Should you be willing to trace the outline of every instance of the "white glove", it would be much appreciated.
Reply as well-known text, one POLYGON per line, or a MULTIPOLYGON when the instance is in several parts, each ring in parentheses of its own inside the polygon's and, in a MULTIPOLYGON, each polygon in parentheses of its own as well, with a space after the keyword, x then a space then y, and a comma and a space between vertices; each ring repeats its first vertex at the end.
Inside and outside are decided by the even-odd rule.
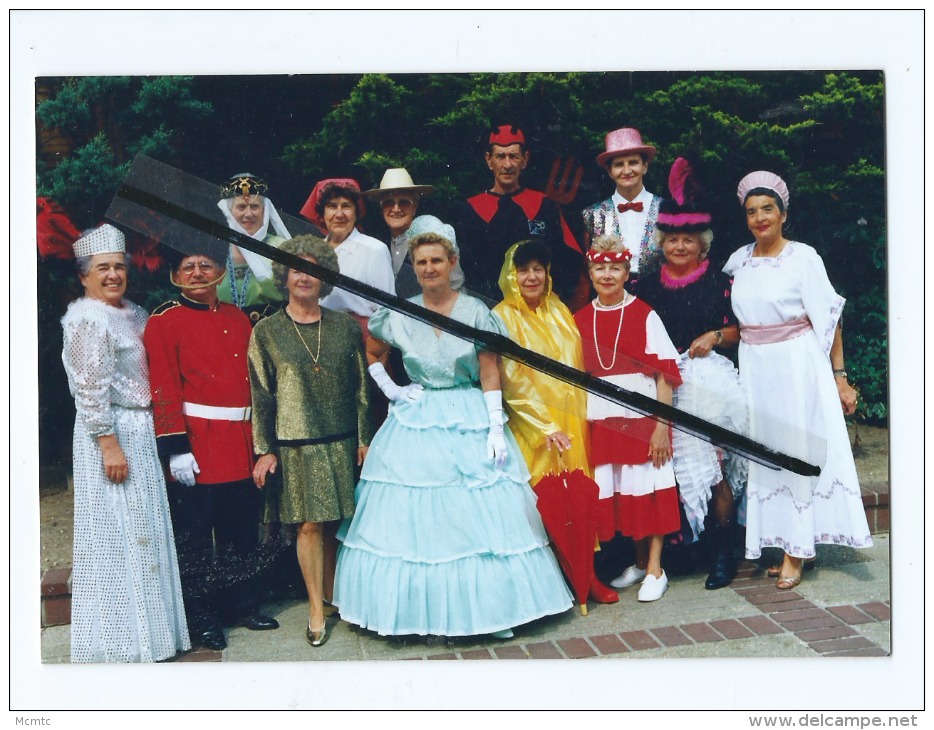
POLYGON ((189 487, 194 486, 196 482, 195 475, 200 473, 200 469, 192 453, 187 453, 170 456, 169 465, 170 472, 175 479, 182 484, 189 487))
POLYGON ((419 399, 423 392, 423 388, 419 383, 414 383, 404 386, 400 386, 393 381, 386 371, 381 362, 375 362, 367 368, 371 376, 389 400, 394 402, 398 401, 413 402, 419 399))
POLYGON ((496 468, 500 469, 505 465, 508 455, 507 444, 504 433, 504 413, 502 405, 502 394, 500 390, 483 392, 489 416, 490 426, 487 442, 488 458, 493 460, 496 468))

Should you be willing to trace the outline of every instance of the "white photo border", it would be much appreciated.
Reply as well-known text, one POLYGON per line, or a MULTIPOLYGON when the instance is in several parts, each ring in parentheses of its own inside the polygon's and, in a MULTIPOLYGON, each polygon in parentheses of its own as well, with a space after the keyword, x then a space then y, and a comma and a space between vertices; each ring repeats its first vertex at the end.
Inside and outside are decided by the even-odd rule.
MULTIPOLYGON (((381 708, 567 708, 624 709, 633 696, 641 707, 709 709, 713 692, 722 692, 723 709, 766 710, 923 709, 924 604, 920 593, 926 554, 922 471, 923 427, 917 390, 921 385, 923 300, 924 150, 924 11, 258 11, 58 11, 10 10, 10 352, 10 457, 9 542, 10 710, 49 714, 54 710, 100 709, 381 708), (357 662, 76 667, 42 665, 39 651, 37 449, 37 394, 23 384, 37 371, 35 229, 31 215, 35 176, 34 77, 54 75, 530 71, 695 70, 881 70, 885 71, 889 253, 891 486, 898 493, 892 509, 892 657, 860 660, 723 659, 562 662, 357 662), (343 36, 347 43, 334 48, 332 39, 343 36)), ((119 713, 94 719, 95 727, 126 722, 119 713)), ((217 718, 220 722, 254 724, 259 719, 251 715, 217 718)), ((660 715, 644 713, 648 722, 667 722, 660 715)))

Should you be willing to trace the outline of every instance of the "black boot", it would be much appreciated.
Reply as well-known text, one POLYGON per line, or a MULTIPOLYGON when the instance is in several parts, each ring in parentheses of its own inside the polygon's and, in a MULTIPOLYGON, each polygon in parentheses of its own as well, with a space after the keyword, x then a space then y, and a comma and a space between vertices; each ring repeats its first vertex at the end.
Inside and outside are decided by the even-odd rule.
POLYGON ((735 577, 737 568, 732 541, 733 533, 732 524, 727 526, 714 525, 711 529, 711 546, 713 554, 712 566, 704 587, 710 591, 728 586, 735 577))

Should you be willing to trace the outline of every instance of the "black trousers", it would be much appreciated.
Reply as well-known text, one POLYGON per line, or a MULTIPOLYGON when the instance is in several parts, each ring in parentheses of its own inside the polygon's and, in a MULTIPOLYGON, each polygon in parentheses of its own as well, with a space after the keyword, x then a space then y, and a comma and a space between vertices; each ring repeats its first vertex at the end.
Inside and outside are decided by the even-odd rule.
POLYGON ((167 488, 176 546, 183 595, 190 634, 195 637, 209 628, 234 624, 258 609, 258 501, 260 493, 251 478, 235 482, 188 487, 175 482, 168 482, 167 488))

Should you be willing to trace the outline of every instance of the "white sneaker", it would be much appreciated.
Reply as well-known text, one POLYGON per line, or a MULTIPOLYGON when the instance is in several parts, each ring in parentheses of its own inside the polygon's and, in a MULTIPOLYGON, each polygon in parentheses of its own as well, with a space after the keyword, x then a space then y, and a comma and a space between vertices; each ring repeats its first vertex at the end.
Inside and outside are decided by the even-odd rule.
POLYGON ((635 564, 630 566, 618 577, 610 581, 610 585, 614 588, 620 589, 629 587, 643 580, 646 575, 646 570, 638 568, 635 564))
POLYGON ((668 587, 668 580, 666 575, 663 570, 661 577, 657 578, 650 574, 646 576, 638 593, 638 601, 643 602, 650 602, 660 599, 666 591, 668 587))

